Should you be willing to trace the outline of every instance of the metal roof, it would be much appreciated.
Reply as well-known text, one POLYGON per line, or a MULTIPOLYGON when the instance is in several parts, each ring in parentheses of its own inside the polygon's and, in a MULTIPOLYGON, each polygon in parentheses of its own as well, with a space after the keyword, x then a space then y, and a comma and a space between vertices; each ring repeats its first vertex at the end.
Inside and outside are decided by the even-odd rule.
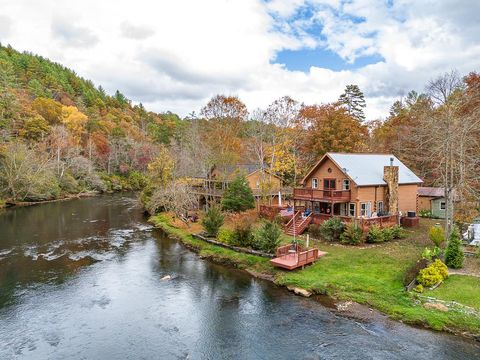
POLYGON ((444 197, 444 188, 434 187, 419 187, 418 190, 418 194, 419 196, 436 197, 444 197))
POLYGON ((358 186, 375 185, 387 185, 383 178, 384 176, 384 166, 390 166, 390 159, 393 158, 393 165, 399 167, 399 184, 409 184, 422 183, 422 180, 417 176, 398 159, 398 158, 391 154, 357 154, 353 153, 349 154, 345 153, 327 153, 326 155, 332 159, 358 186))

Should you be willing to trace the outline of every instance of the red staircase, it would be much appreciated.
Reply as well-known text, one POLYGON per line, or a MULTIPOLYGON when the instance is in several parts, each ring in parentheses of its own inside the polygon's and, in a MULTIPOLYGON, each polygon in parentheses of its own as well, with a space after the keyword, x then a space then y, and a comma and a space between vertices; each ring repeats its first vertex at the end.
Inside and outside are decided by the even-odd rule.
POLYGON ((302 234, 305 230, 310 224, 312 220, 312 214, 310 214, 306 217, 302 217, 302 212, 298 211, 288 223, 286 224, 285 228, 285 232, 286 234, 291 236, 298 235, 302 234))

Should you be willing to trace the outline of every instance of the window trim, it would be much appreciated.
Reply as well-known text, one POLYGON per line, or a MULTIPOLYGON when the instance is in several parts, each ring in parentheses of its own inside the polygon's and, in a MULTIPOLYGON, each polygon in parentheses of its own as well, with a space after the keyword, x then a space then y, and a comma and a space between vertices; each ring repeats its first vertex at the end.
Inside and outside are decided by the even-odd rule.
POLYGON ((336 190, 336 179, 334 178, 324 178, 323 181, 323 190, 336 190), (325 182, 328 181, 330 186, 330 182, 334 181, 333 182, 334 186, 333 188, 327 187, 329 188, 325 187, 325 182))
POLYGON ((350 190, 350 180, 348 179, 343 179, 342 184, 342 190, 344 190, 345 191, 350 190), (347 184, 347 186, 344 185, 347 184))
POLYGON ((311 183, 312 190, 313 189, 318 189, 318 178, 312 178, 311 183), (316 183, 315 187, 314 185, 314 180, 316 183))
POLYGON ((352 217, 356 217, 356 203, 350 202, 348 205, 348 216, 352 217), (351 211, 353 210, 353 216, 351 212, 351 211), (352 206, 353 204, 353 208, 352 210, 352 206))
POLYGON ((360 205, 360 216, 369 218, 370 216, 371 218, 371 202, 369 201, 367 202, 361 202, 360 205), (366 207, 365 208, 366 213, 364 214, 363 215, 363 211, 362 207, 365 203, 366 207))
POLYGON ((377 201, 377 215, 380 212, 384 212, 384 202, 383 200, 381 201, 377 201), (382 205, 381 207, 381 211, 380 208, 380 204, 382 205))

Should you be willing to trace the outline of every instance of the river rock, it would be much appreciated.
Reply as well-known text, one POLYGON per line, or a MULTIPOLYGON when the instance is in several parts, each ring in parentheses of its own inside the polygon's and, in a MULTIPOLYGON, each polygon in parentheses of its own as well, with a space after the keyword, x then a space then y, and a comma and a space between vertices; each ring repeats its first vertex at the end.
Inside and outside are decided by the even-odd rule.
POLYGON ((299 295, 305 297, 309 297, 313 294, 307 290, 306 290, 302 288, 290 286, 287 286, 287 288, 289 291, 293 291, 296 295, 299 295))
POLYGON ((448 307, 443 304, 439 303, 426 303, 422 306, 427 309, 433 309, 438 310, 443 312, 447 312, 449 311, 448 307))
POLYGON ((162 281, 170 280, 171 278, 171 276, 169 275, 167 275, 161 278, 162 281))

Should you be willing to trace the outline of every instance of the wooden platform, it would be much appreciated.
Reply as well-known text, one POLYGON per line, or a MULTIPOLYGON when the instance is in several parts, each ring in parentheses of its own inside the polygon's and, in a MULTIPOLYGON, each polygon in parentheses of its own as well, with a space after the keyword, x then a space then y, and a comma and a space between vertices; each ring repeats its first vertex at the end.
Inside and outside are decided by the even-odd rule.
MULTIPOLYGON (((299 247, 297 252, 292 252, 286 253, 281 247, 277 251, 277 257, 271 260, 270 261, 272 265, 278 267, 283 268, 289 270, 293 270, 300 267, 313 263, 319 258, 327 254, 324 252, 320 251, 316 248, 302 251, 299 247)), ((284 248, 290 247, 289 245, 284 248)))

